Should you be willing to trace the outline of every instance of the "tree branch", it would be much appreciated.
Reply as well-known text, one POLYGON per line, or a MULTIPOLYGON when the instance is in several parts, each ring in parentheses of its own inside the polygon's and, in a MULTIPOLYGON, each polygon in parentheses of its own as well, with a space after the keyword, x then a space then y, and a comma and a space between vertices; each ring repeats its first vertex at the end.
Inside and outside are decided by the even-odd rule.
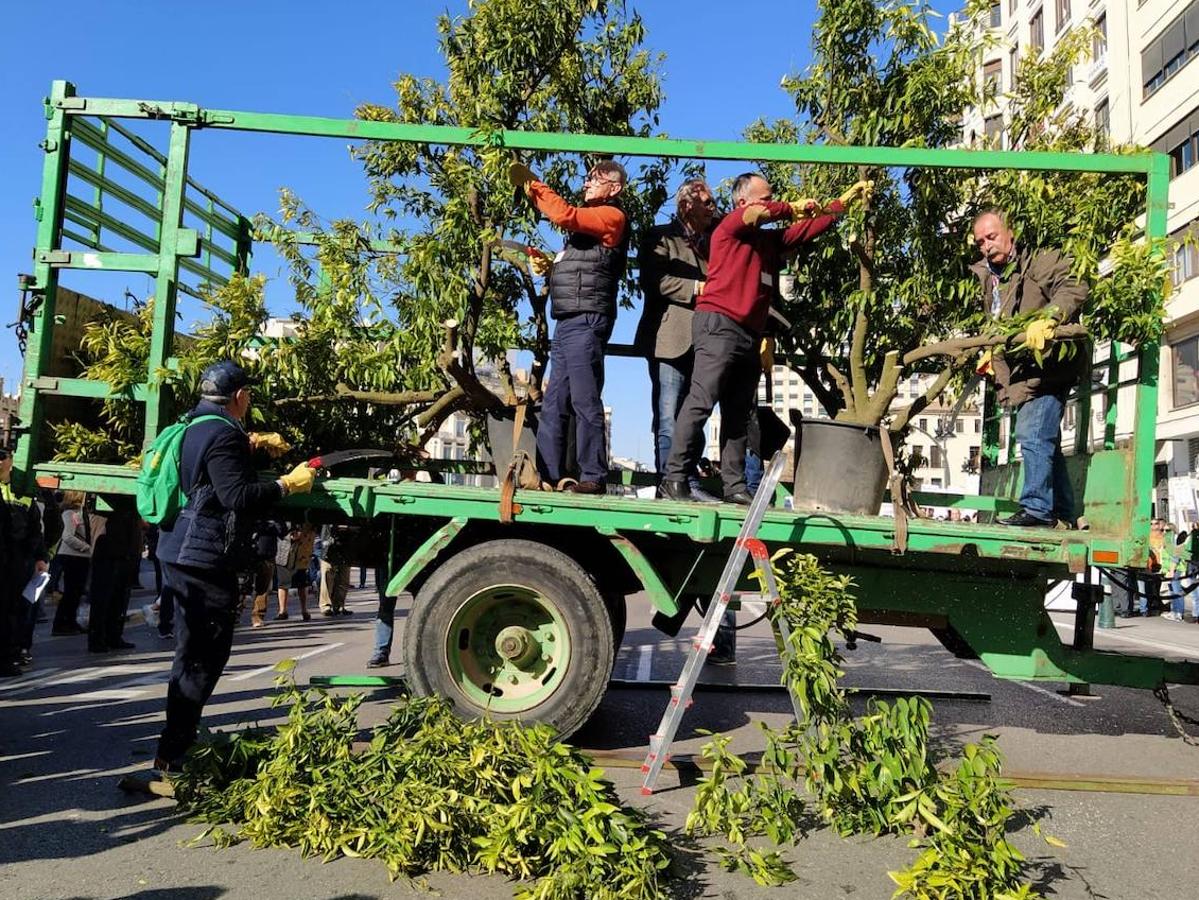
MULTIPOLYGON (((905 354, 902 362, 906 366, 923 359, 939 356, 954 356, 974 350, 1002 345, 1016 347, 1026 339, 1025 332, 1014 335, 987 335, 958 338, 922 346, 905 354)), ((1056 327, 1053 340, 1080 340, 1089 336, 1085 327, 1078 324, 1069 324, 1056 327)))
POLYGON ((898 411, 888 427, 892 433, 899 433, 906 428, 912 416, 921 412, 931 404, 945 389, 954 373, 963 365, 968 358, 966 354, 961 354, 955 358, 939 375, 927 391, 906 407, 898 411))
POLYGON ((497 409, 504 406, 503 401, 480 382, 472 370, 468 371, 462 363, 457 346, 458 336, 458 322, 450 318, 443 323, 446 334, 444 347, 438 361, 439 365, 449 378, 462 388, 468 399, 471 407, 480 410, 497 409))
POLYGON ((402 406, 433 402, 438 398, 439 392, 435 390, 416 390, 397 392, 381 392, 356 390, 343 383, 338 383, 334 393, 330 394, 276 399, 273 404, 280 406, 304 405, 316 402, 331 402, 349 400, 361 401, 383 406, 402 406))
POLYGON ((844 401, 844 405, 837 415, 839 416, 843 414, 851 416, 855 413, 857 408, 854 396, 846 376, 842 373, 830 362, 826 364, 827 370, 841 392, 844 401))

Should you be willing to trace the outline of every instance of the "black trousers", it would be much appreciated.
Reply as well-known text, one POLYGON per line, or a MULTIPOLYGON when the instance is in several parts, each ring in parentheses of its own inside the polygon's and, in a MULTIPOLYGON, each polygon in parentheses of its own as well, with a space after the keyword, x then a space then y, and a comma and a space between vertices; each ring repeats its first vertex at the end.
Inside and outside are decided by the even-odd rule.
POLYGON ((162 603, 176 604, 176 651, 168 691, 165 727, 160 736, 157 757, 171 764, 180 764, 187 750, 195 741, 203 708, 213 691, 230 655, 239 598, 237 576, 233 570, 210 570, 178 565, 163 561, 164 585, 162 603))
POLYGON ((18 578, 12 575, 11 571, 0 571, 0 664, 10 664, 18 661, 20 654, 20 636, 22 620, 21 604, 27 604, 21 594, 24 584, 17 585, 18 578))
POLYGON ((683 481, 695 468, 704 447, 704 428, 717 402, 721 406, 720 467, 725 496, 745 490, 745 457, 748 419, 756 400, 757 385, 761 375, 759 348, 759 337, 730 318, 719 313, 700 310, 693 317, 694 360, 689 393, 681 405, 675 425, 671 451, 663 477, 669 480, 683 481))
POLYGON ((89 557, 85 557, 59 554, 56 558, 60 563, 62 578, 62 597, 57 608, 53 623, 54 630, 64 631, 74 626, 80 601, 87 584, 91 562, 89 557))
POLYGON ((94 557, 91 562, 91 578, 88 592, 90 607, 88 635, 88 647, 99 651, 122 640, 133 581, 133 574, 129 560, 118 557, 94 557))

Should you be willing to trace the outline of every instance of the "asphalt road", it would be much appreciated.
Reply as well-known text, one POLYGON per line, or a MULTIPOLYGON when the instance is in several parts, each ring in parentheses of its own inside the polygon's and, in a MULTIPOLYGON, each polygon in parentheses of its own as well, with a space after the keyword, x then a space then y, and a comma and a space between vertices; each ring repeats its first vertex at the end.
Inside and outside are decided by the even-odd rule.
MULTIPOLYGON (((20 680, 0 681, 0 899, 67 898, 255 898, 373 898, 428 895, 420 886, 389 882, 381 863, 344 859, 326 865, 293 852, 181 846, 199 830, 181 819, 172 802, 126 795, 115 787, 120 775, 147 768, 161 724, 171 649, 140 623, 127 631, 138 648, 115 657, 90 657, 81 638, 51 638, 43 625, 35 647, 36 667, 20 680)), ((926 632, 872 627, 883 643, 860 642, 846 657, 846 684, 861 689, 969 692, 966 699, 934 699, 934 733, 945 753, 985 733, 998 734, 1011 772, 1199 780, 1199 749, 1183 745, 1157 702, 1145 692, 1097 687, 1093 698, 1075 698, 1048 686, 996 681, 976 664, 951 658, 926 632)), ((1020 790, 1022 809, 1014 839, 1032 860, 1032 875, 1045 896, 1059 898, 1180 898, 1199 892, 1199 859, 1191 850, 1191 835, 1199 820, 1199 797, 1039 790, 1020 790), (1069 847, 1050 849, 1029 831, 1036 820, 1069 847)), ((369 588, 351 595, 352 618, 292 620, 239 632, 228 670, 207 710, 206 724, 220 728, 270 721, 271 668, 280 658, 298 657, 297 678, 362 672, 372 644, 373 591, 369 588)), ((671 887, 679 897, 888 898, 892 888, 886 872, 909 863, 913 854, 900 839, 844 840, 817 828, 789 853, 802 879, 786 889, 763 889, 679 841, 682 878, 671 887)), ((761 750, 756 720, 781 725, 789 716, 789 700, 779 692, 702 691, 683 724, 676 752, 696 752, 705 739, 696 729, 730 732, 737 750, 761 750)), ((611 689, 593 718, 574 739, 580 746, 637 760, 660 717, 668 696, 661 688, 622 686, 611 689)), ((623 682, 673 681, 681 668, 688 632, 669 640, 650 627, 644 603, 634 601, 614 677, 623 682)), ((640 772, 620 764, 607 770, 626 802, 647 808, 669 832, 679 830, 693 797, 693 774, 666 771, 653 797, 639 796, 640 772)), ((1199 625, 1134 619, 1098 636, 1098 645, 1136 652, 1199 656, 1199 625)), ((736 668, 705 670, 704 681, 714 684, 777 684, 779 666, 768 630, 762 624, 740 633, 736 668)), ((426 881, 444 896, 487 900, 512 896, 512 885, 498 878, 432 875, 426 881)), ((395 693, 374 691, 362 710, 365 723, 384 719, 395 693)), ((1179 708, 1199 715, 1199 688, 1183 687, 1174 692, 1179 708)), ((1069 616, 1054 616, 1068 632, 1069 616)))

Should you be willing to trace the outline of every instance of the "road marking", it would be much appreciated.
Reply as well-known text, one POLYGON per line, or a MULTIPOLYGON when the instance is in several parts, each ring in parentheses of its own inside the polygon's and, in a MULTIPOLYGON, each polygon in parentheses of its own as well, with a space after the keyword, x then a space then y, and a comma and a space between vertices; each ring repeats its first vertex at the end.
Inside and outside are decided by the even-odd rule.
MULTIPOLYGON (((1050 690, 1036 683, 1014 679, 998 679, 1003 681, 1042 695, 1063 704, 1078 708, 1086 708, 1086 704, 1050 690)), ((985 664, 977 660, 965 660, 966 664, 987 672, 993 674, 985 664)))
MULTIPOLYGON (((230 681, 243 681, 274 671, 277 663, 269 665, 234 676, 228 679, 230 681)), ((285 658, 293 659, 297 662, 337 648, 343 645, 343 642, 338 642, 319 647, 298 656, 285 658)))
POLYGON ((13 692, 37 685, 55 676, 64 670, 60 668, 52 668, 52 669, 29 672, 17 679, 0 684, 0 693, 11 691, 13 692))
POLYGON ((638 648, 639 653, 637 666, 636 681, 642 682, 648 681, 651 673, 654 645, 643 645, 638 648))

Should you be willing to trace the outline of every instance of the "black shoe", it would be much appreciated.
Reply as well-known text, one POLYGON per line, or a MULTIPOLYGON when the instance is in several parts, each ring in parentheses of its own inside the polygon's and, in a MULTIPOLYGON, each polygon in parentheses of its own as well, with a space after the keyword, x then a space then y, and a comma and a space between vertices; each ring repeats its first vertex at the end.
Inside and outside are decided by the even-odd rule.
POLYGON ((87 648, 89 653, 103 654, 109 652, 110 648, 102 644, 89 643, 87 648))
POLYGON ((0 662, 0 677, 17 677, 24 674, 23 670, 17 662, 13 661, 0 662))
POLYGON ((30 650, 20 650, 19 653, 18 663, 22 666, 28 666, 32 665, 33 659, 30 650))
POLYGON ((749 506, 753 501, 753 496, 746 491, 738 491, 724 495, 724 502, 738 505, 749 506))
POLYGON ((136 645, 123 639, 119 639, 110 642, 109 647, 110 650, 123 650, 134 649, 136 645))
POLYGON ((681 501, 691 501, 694 499, 689 485, 686 481, 678 480, 670 480, 664 479, 660 484, 658 488, 658 497, 662 499, 681 501))
POLYGON ((1056 521, 1052 519, 1048 520, 1034 516, 1023 510, 1005 519, 998 520, 999 524, 1014 527, 1037 527, 1052 528, 1056 526, 1056 521))
POLYGON ((70 623, 72 624, 60 626, 56 625, 51 628, 51 636, 65 636, 83 634, 88 630, 83 628, 76 623, 70 623))
POLYGON ((370 658, 365 666, 368 668, 376 668, 385 667, 390 665, 389 657, 385 655, 377 654, 370 658))
POLYGON ((347 608, 342 608, 338 613, 343 616, 348 616, 353 615, 353 611, 347 608))
POLYGON ((322 610, 322 616, 327 617, 332 617, 337 615, 336 611, 331 608, 322 610))

